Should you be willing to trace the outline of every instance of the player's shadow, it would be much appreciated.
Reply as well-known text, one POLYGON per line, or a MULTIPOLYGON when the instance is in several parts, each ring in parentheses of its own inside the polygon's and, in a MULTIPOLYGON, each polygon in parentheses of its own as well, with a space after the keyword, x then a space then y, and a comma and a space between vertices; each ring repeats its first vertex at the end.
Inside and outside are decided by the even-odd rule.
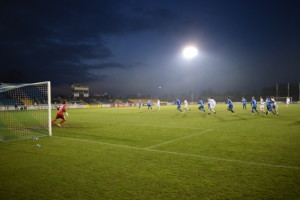
POLYGON ((300 124, 300 120, 296 120, 298 121, 295 121, 292 123, 287 124, 290 126, 299 126, 300 124))
POLYGON ((188 117, 188 114, 184 112, 183 114, 182 112, 182 118, 184 118, 188 117))
POLYGON ((236 121, 243 120, 249 120, 245 118, 238 115, 235 115, 233 116, 237 118, 236 121))
POLYGON ((217 113, 216 115, 214 114, 209 114, 218 120, 222 122, 225 122, 226 121, 223 117, 217 116, 217 113))
MULTIPOLYGON (((232 116, 236 118, 229 121, 245 121, 254 120, 258 118, 254 116, 251 118, 245 118, 239 115, 234 115, 232 116)), ((256 116, 258 116, 257 114, 256 116)))
POLYGON ((217 113, 216 115, 212 115, 212 116, 222 122, 235 121, 245 121, 257 119, 255 117, 253 118, 245 118, 236 114, 237 115, 228 116, 233 118, 226 118, 226 119, 222 117, 218 116, 217 117, 217 113))
POLYGON ((207 116, 207 114, 203 112, 204 113, 200 113, 200 115, 202 118, 206 118, 207 116))

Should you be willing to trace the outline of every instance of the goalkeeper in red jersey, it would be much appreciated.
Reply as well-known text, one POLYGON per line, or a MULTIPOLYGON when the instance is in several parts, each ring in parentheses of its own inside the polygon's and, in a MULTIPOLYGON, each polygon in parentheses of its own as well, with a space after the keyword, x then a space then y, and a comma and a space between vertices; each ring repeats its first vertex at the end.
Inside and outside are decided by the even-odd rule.
POLYGON ((66 117, 64 115, 65 112, 68 117, 68 114, 66 110, 66 104, 65 106, 66 101, 64 101, 63 104, 57 107, 58 112, 57 113, 56 117, 52 122, 52 126, 56 121, 58 119, 63 119, 57 124, 60 128, 62 124, 66 121, 66 117))

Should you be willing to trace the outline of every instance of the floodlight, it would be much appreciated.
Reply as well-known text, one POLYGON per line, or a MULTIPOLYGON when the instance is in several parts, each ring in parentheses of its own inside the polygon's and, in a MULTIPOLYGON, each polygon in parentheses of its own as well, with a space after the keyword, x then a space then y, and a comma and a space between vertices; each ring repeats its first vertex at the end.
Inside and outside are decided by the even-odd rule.
POLYGON ((198 49, 194 47, 190 46, 189 47, 185 47, 183 50, 183 56, 188 59, 194 58, 194 57, 198 55, 198 49))

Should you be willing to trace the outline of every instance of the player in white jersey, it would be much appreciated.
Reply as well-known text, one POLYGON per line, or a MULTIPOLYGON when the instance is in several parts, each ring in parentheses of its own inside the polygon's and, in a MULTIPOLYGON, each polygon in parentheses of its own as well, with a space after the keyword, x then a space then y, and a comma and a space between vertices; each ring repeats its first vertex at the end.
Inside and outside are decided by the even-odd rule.
POLYGON ((265 103, 263 98, 261 96, 260 98, 260 109, 262 113, 265 113, 264 106, 265 103))
POLYGON ((189 109, 187 100, 184 100, 184 110, 187 110, 185 111, 189 110, 190 112, 190 109, 189 109))
POLYGON ((157 109, 160 110, 160 100, 158 98, 157 103, 157 109))
POLYGON ((211 114, 212 111, 215 115, 216 113, 216 111, 214 111, 215 105, 216 107, 216 101, 212 98, 214 97, 210 97, 209 99, 208 97, 208 107, 209 111, 208 114, 211 114))
POLYGON ((288 107, 290 103, 290 98, 288 96, 286 99, 286 107, 288 107))
POLYGON ((279 115, 278 110, 278 106, 275 100, 274 95, 272 98, 271 96, 271 100, 273 103, 273 110, 277 113, 275 114, 279 115))

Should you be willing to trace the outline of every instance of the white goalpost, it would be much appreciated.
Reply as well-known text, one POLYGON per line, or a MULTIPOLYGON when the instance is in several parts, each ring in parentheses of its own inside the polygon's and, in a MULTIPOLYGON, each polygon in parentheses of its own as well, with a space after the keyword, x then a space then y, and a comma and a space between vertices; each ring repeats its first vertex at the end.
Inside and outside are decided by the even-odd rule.
POLYGON ((49 80, 45 82, 31 83, 16 84, 18 83, 0 83, 0 141, 4 142, 49 136, 53 135, 52 134, 51 117, 51 84, 49 80))

